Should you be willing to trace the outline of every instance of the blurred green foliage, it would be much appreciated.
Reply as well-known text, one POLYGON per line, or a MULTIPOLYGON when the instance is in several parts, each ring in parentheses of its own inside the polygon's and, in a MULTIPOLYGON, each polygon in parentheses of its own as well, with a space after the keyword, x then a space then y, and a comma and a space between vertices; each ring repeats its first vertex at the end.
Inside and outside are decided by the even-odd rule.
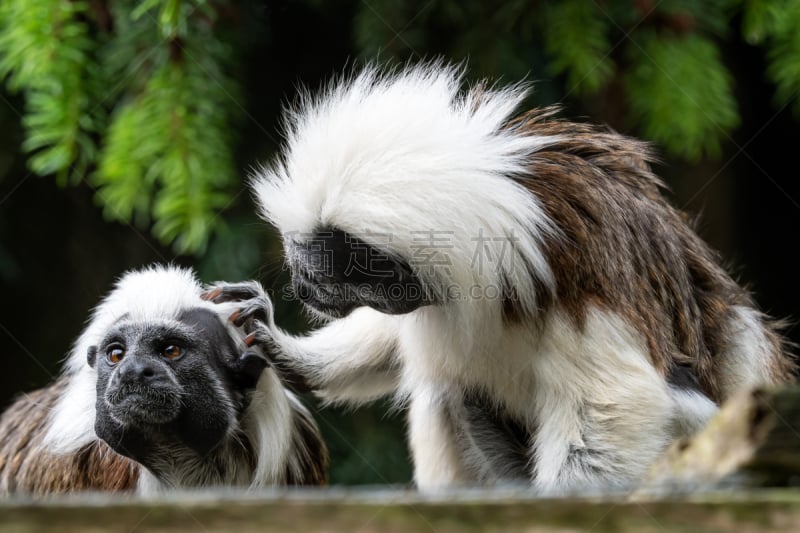
MULTIPOLYGON (((566 102, 571 118, 581 114, 655 142, 667 156, 694 162, 720 154, 742 119, 742 98, 734 76, 737 60, 728 44, 741 39, 763 51, 767 67, 759 73, 773 85, 776 108, 791 105, 800 112, 800 0, 508 0, 500 3, 477 0, 435 0, 416 2, 392 0, 214 0, 1 0, 0 5, 0 91, 0 123, 15 126, 0 129, 0 176, 19 175, 16 148, 23 149, 28 170, 38 176, 53 176, 60 186, 78 186, 62 194, 79 204, 90 194, 106 219, 134 226, 140 239, 136 246, 103 240, 107 234, 88 235, 95 220, 88 216, 60 233, 46 229, 51 220, 25 220, 38 231, 65 236, 82 230, 72 256, 105 263, 89 270, 82 262, 65 271, 91 303, 108 288, 106 281, 151 251, 161 261, 178 260, 196 267, 204 281, 256 278, 275 290, 276 320, 292 332, 310 328, 299 305, 280 290, 289 283, 281 258, 280 241, 257 219, 243 180, 254 164, 269 159, 278 146, 280 104, 294 97, 298 83, 313 87, 357 61, 403 62, 438 56, 468 62, 470 78, 487 77, 505 82, 527 79, 535 81, 531 105, 566 102), (107 248, 109 258, 95 251, 107 248)), ((382 403, 354 411, 314 407, 332 454, 331 483, 407 483, 412 477, 404 438, 403 415, 382 403)), ((0 241, 0 279, 12 286, 23 278, 25 262, 15 243, 0 241)), ((0 234, 15 235, 11 222, 0 209, 0 234)), ((84 316, 76 312, 75 324, 64 326, 73 339, 84 316)), ((39 197, 46 189, 37 185, 31 201, 54 202, 39 197)), ((60 205, 56 213, 70 212, 60 205)))
POLYGON ((109 219, 149 226, 160 241, 173 244, 177 252, 202 253, 210 235, 223 224, 216 215, 230 200, 230 186, 237 174, 233 162, 233 133, 239 108, 234 105, 237 86, 226 73, 233 63, 233 50, 220 38, 217 13, 205 0, 148 0, 140 2, 103 2, 52 0, 7 0, 0 7, 0 76, 5 76, 9 90, 24 92, 26 103, 24 148, 29 154, 29 168, 38 175, 55 174, 61 184, 84 182, 97 190, 97 199, 109 219))
POLYGON ((90 57, 94 44, 88 33, 87 24, 80 19, 87 9, 84 2, 64 2, 57 0, 32 0, 28 1, 5 1, 0 6, 0 75, 5 77, 10 91, 25 91, 27 107, 23 122, 28 133, 23 148, 31 154, 29 165, 39 175, 56 174, 60 182, 65 183, 69 176, 78 176, 86 171, 97 154, 90 133, 99 128, 87 80, 101 73, 90 57))
MULTIPOLYGON (((238 102, 243 76, 234 76, 238 59, 249 52, 247 40, 230 39, 254 2, 191 0, 5 0, 0 6, 0 72, 9 90, 23 92, 26 101, 24 144, 30 169, 38 175, 55 175, 61 184, 84 182, 93 188, 107 218, 150 228, 159 241, 172 244, 178 253, 203 254, 212 235, 224 227, 224 219, 216 215, 229 204, 240 173, 232 156, 243 108, 238 102)), ((601 100, 603 92, 621 90, 629 128, 662 145, 668 153, 695 161, 706 155, 715 155, 740 121, 733 81, 721 50, 735 17, 747 42, 767 48, 769 63, 766 74, 775 84, 777 102, 795 101, 800 82, 800 3, 796 0, 717 0, 702 2, 683 0, 612 0, 601 2, 578 0, 516 0, 500 3, 453 0, 414 2, 368 0, 339 6, 351 12, 353 50, 364 59, 399 59, 440 54, 458 60, 468 57, 472 72, 512 78, 554 76, 555 86, 547 95, 558 100, 573 93, 579 98, 601 100)), ((308 10, 324 10, 324 1, 306 0, 308 10)), ((282 2, 267 2, 268 8, 282 9, 282 2)), ((269 53, 284 53, 277 42, 269 53)))

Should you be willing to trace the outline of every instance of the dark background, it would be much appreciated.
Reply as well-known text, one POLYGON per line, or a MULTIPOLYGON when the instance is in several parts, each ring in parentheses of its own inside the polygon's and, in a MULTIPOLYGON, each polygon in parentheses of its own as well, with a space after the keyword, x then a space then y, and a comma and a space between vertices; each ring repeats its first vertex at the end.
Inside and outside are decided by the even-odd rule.
MULTIPOLYGON (((271 158, 279 142, 277 118, 281 105, 291 99, 298 85, 313 87, 373 52, 381 57, 405 59, 446 53, 457 61, 491 47, 495 37, 489 33, 458 54, 452 52, 451 28, 427 37, 423 48, 409 45, 413 25, 379 51, 358 43, 355 22, 368 15, 360 2, 272 2, 251 8, 243 25, 250 43, 235 75, 244 90, 240 102, 246 112, 239 125, 236 159, 242 178, 235 201, 219 215, 229 223, 226 232, 213 239, 207 252, 199 257, 178 256, 150 236, 149 229, 105 221, 88 184, 60 189, 53 178, 33 176, 26 167, 20 122, 24 102, 20 96, 0 91, 0 354, 4 371, 0 372, 0 405, 5 406, 18 394, 47 384, 59 371, 60 362, 81 330, 89 312, 122 272, 154 262, 172 262, 195 267, 204 281, 256 278, 279 294, 286 277, 275 232, 255 217, 253 203, 244 180, 252 166, 271 158)), ((724 143, 721 156, 688 162, 666 155, 657 170, 669 185, 674 203, 699 217, 699 232, 719 251, 738 279, 751 287, 765 312, 791 320, 787 333, 794 342, 800 341, 800 331, 792 322, 800 316, 798 270, 794 258, 800 214, 800 195, 796 194, 799 124, 788 103, 775 102, 773 85, 765 79, 766 58, 764 49, 746 44, 734 33, 723 42, 724 61, 733 74, 742 123, 724 143)), ((353 412, 314 406, 332 452, 333 483, 407 483, 410 479, 401 413, 393 413, 383 404, 353 412)), ((561 102, 567 118, 604 122, 623 132, 637 134, 625 118, 625 104, 612 90, 593 97, 564 96, 564 80, 546 75, 541 53, 532 45, 517 56, 538 85, 529 105, 561 102)), ((308 327, 296 303, 277 300, 277 323, 299 332, 308 327)), ((470 75, 515 79, 519 71, 499 61, 494 65, 482 60, 470 75)))

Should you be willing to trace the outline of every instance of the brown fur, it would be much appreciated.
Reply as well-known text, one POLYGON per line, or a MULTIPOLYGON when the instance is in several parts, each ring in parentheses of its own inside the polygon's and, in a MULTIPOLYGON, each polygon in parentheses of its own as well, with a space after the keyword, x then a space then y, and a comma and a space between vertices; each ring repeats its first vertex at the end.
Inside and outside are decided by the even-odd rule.
MULTIPOLYGON (((750 296, 719 265, 719 258, 688 224, 688 217, 670 205, 662 193, 663 185, 650 169, 654 157, 645 143, 596 126, 553 119, 554 107, 530 111, 511 122, 508 127, 537 136, 563 135, 564 141, 536 153, 530 160, 530 174, 516 179, 537 196, 563 236, 547 240, 544 251, 556 277, 557 294, 551 295, 542 289, 539 296, 544 308, 558 303, 581 324, 590 303, 621 314, 645 336, 654 366, 666 377, 678 366, 691 367, 703 391, 716 401, 724 400, 714 362, 715 355, 725 350, 734 306, 755 307, 750 296)), ((794 365, 774 322, 764 317, 764 331, 773 349, 772 372, 777 382, 792 380, 794 365)), ((507 319, 524 319, 507 304, 503 311, 507 319)))
POLYGON ((45 433, 48 415, 64 388, 66 380, 61 378, 49 386, 21 396, 0 416, 0 496, 15 493, 31 494, 36 496, 84 491, 131 491, 135 489, 139 475, 139 465, 116 453, 101 441, 96 441, 75 453, 64 455, 52 455, 42 448, 41 443, 45 433))

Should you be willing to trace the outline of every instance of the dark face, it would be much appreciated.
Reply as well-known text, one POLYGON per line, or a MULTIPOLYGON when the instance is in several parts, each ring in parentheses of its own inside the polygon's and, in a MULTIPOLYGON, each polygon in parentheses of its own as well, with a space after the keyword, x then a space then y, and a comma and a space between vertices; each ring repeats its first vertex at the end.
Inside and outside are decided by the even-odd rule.
POLYGON ((185 311, 176 321, 160 321, 141 323, 123 318, 109 330, 99 345, 88 350, 88 362, 98 371, 95 433, 116 451, 148 466, 148 458, 166 449, 186 448, 203 457, 218 445, 236 424, 248 400, 248 394, 255 386, 267 361, 253 352, 240 354, 219 318, 209 310, 197 308, 185 311))
POLYGON ((366 306, 387 314, 402 314, 411 312, 421 306, 433 303, 433 298, 425 292, 422 284, 406 261, 391 256, 378 248, 341 230, 331 229, 318 231, 313 234, 288 236, 285 240, 286 250, 292 272, 292 278, 295 294, 308 306, 328 316, 337 317, 345 316, 357 307, 366 306))

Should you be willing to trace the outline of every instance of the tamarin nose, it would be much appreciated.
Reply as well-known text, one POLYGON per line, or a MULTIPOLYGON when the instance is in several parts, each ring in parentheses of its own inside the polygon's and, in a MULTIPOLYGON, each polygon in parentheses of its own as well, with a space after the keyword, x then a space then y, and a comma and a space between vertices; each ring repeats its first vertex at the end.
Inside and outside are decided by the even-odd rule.
POLYGON ((136 360, 135 358, 129 358, 124 364, 119 373, 120 380, 124 383, 133 383, 145 385, 151 384, 157 380, 157 375, 155 370, 149 361, 136 360))

